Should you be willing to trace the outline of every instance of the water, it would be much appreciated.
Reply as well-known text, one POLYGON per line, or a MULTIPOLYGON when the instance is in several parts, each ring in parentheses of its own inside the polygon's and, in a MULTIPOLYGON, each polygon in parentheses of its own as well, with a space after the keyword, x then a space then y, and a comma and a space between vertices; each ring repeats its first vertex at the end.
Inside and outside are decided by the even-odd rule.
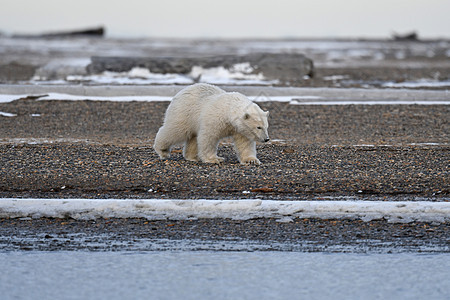
POLYGON ((156 252, 8 252, 0 253, 0 264, 2 268, 0 275, 0 293, 2 299, 184 299, 450 299, 450 254, 367 254, 280 252, 154 251, 156 252))

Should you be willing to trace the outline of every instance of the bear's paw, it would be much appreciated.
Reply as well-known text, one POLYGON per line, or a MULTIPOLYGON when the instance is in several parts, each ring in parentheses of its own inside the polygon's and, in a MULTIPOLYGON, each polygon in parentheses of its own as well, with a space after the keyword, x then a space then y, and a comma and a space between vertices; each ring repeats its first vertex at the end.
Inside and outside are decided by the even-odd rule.
POLYGON ((244 159, 243 159, 241 163, 241 164, 250 165, 260 165, 261 163, 259 159, 255 157, 248 157, 244 159))
POLYGON ((206 160, 204 160, 205 163, 220 164, 224 162, 225 159, 222 157, 217 156, 206 160))

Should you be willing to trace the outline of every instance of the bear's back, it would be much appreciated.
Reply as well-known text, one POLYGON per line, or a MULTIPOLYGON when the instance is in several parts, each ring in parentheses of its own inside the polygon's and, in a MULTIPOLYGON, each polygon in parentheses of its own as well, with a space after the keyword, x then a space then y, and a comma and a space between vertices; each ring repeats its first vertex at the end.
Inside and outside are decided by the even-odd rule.
POLYGON ((188 87, 182 90, 177 94, 175 96, 171 102, 166 112, 165 121, 172 120, 176 120, 182 126, 189 128, 197 127, 199 118, 202 111, 209 101, 213 101, 216 95, 220 95, 225 93, 225 91, 217 87, 208 84, 200 83, 188 87))
POLYGON ((225 93, 225 91, 217 87, 208 84, 202 83, 198 83, 200 84, 195 84, 184 89, 179 92, 173 99, 171 104, 176 104, 179 102, 183 102, 183 105, 195 105, 214 95, 217 95, 225 93))

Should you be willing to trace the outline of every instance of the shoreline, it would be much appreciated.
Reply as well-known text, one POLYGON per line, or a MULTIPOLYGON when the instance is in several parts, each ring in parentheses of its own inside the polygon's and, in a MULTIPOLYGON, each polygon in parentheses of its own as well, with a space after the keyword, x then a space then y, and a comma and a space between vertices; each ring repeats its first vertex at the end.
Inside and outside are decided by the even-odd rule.
POLYGON ((375 220, 367 222, 344 219, 332 219, 296 218, 289 222, 278 222, 274 219, 268 218, 251 219, 247 221, 224 219, 171 220, 150 221, 146 219, 138 218, 119 219, 115 218, 98 218, 94 220, 76 220, 68 218, 41 218, 37 219, 26 218, 22 219, 0 219, 0 250, 5 251, 86 251, 92 252, 105 251, 140 251, 144 252, 161 251, 241 251, 246 252, 263 251, 343 253, 362 253, 366 254, 395 253, 435 254, 450 253, 448 223, 411 222, 407 224, 389 223, 385 220, 375 220))

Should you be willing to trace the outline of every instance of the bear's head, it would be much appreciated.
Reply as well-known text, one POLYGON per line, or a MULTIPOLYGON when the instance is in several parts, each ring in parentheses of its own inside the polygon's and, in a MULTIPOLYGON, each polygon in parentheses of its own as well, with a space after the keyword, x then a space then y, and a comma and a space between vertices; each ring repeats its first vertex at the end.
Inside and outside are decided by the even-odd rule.
POLYGON ((263 111, 257 104, 253 103, 247 107, 246 107, 239 121, 239 132, 244 135, 248 138, 255 141, 264 142, 268 142, 270 139, 268 133, 268 120, 269 112, 263 111))

